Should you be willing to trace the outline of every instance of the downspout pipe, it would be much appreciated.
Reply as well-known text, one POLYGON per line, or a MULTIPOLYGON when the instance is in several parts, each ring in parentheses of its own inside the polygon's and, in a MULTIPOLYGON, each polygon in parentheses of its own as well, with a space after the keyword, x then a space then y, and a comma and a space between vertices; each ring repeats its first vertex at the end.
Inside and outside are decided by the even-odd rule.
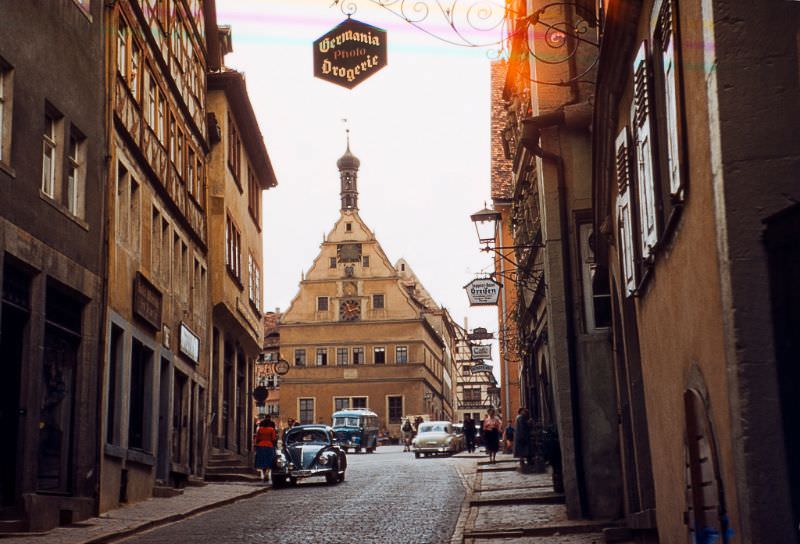
POLYGON ((591 125, 593 107, 589 101, 575 104, 568 104, 556 110, 522 120, 523 128, 520 144, 534 155, 555 165, 557 176, 557 191, 561 236, 562 256, 564 271, 564 291, 565 303, 568 313, 566 323, 568 363, 570 372, 571 403, 573 427, 573 445, 575 453, 576 477, 579 493, 579 500, 582 516, 590 515, 586 493, 586 483, 579 412, 580 406, 577 374, 576 335, 574 319, 574 308, 573 277, 565 178, 563 158, 558 154, 542 149, 540 144, 541 130, 549 128, 586 128, 591 125))

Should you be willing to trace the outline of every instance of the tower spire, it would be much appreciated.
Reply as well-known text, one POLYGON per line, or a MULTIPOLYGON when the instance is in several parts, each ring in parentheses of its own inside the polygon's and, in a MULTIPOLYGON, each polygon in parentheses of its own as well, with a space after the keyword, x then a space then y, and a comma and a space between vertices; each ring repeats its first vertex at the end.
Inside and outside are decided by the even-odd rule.
POLYGON ((346 127, 346 150, 343 156, 338 159, 337 164, 340 174, 340 179, 341 187, 340 191, 342 211, 358 209, 357 175, 360 164, 359 159, 353 155, 350 149, 350 130, 346 127))

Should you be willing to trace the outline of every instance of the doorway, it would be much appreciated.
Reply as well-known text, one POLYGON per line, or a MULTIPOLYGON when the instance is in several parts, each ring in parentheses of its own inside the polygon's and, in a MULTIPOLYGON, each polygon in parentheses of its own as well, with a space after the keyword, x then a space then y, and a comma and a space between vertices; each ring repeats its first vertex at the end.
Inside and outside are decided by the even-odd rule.
POLYGON ((28 313, 17 306, 4 302, 2 306, 2 328, 0 332, 0 436, 6 437, 8 441, 0 450, 0 507, 8 507, 15 504, 17 497, 17 467, 19 443, 20 389, 24 337, 28 319, 28 313))

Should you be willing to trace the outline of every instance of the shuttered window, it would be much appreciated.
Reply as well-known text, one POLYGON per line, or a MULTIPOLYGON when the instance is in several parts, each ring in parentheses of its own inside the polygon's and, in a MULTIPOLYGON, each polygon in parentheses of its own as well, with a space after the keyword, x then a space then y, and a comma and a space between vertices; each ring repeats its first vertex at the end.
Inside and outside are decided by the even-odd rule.
POLYGON ((617 201, 617 218, 619 234, 619 249, 623 272, 626 296, 630 296, 635 292, 637 280, 636 268, 633 215, 631 208, 631 188, 630 143, 628 130, 626 126, 617 137, 615 144, 615 165, 618 194, 617 201))
POLYGON ((669 192, 672 204, 678 204, 684 200, 686 179, 683 173, 682 132, 683 128, 682 117, 682 101, 680 79, 680 54, 677 27, 676 0, 664 0, 658 16, 655 35, 655 42, 660 53, 660 80, 665 124, 666 154, 666 168, 669 184, 669 192))
POLYGON ((633 121, 633 134, 636 154, 639 222, 640 229, 641 253, 643 261, 651 261, 658 239, 658 226, 656 193, 655 152, 653 132, 654 127, 652 106, 651 83, 652 78, 648 56, 647 41, 641 44, 633 64, 634 82, 633 121))

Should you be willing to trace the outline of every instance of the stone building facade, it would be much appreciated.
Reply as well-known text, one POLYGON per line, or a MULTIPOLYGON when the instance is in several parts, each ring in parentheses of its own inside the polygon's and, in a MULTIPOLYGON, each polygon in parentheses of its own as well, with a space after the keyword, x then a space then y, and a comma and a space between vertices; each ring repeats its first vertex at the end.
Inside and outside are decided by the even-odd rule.
POLYGON ((798 348, 788 331, 798 329, 798 258, 800 122, 800 76, 798 72, 800 8, 796 3, 750 4, 721 0, 697 1, 652 0, 641 2, 605 2, 605 27, 599 62, 593 131, 593 198, 598 264, 609 269, 613 311, 612 319, 625 491, 625 513, 632 527, 644 518, 655 522, 660 542, 708 541, 717 534, 723 541, 797 543, 800 514, 800 450, 797 437, 798 348))
POLYGON ((103 3, 107 44, 108 184, 108 306, 104 334, 101 438, 100 511, 151 497, 156 484, 180 485, 190 477, 202 477, 205 457, 210 325, 206 168, 209 146, 206 112, 207 33, 216 30, 214 2, 123 2, 103 3))
POLYGON ((332 412, 344 408, 367 407, 377 413, 383 429, 398 438, 401 419, 408 414, 424 414, 431 418, 452 417, 452 362, 448 362, 448 347, 455 343, 444 336, 449 329, 441 324, 442 312, 412 273, 405 260, 392 265, 375 236, 358 214, 357 174, 360 163, 347 146, 347 152, 338 162, 341 186, 341 214, 322 244, 320 252, 301 282, 299 291, 282 317, 280 327, 281 352, 291 363, 291 371, 281 379, 280 410, 282 418, 292 417, 304 423, 317 422, 330 424, 332 412))
POLYGON ((105 138, 103 85, 104 17, 102 3, 61 0, 48 3, 46 10, 39 3, 2 0, 0 4, 0 362, 0 431, 4 439, 0 461, 0 512, 5 530, 44 530, 90 517, 97 511, 98 459, 97 403, 102 321, 104 314, 104 236, 105 138))
POLYGON ((209 257, 211 269, 211 293, 212 315, 210 393, 210 430, 212 447, 247 457, 250 453, 253 416, 251 394, 254 388, 255 363, 263 349, 263 307, 262 294, 263 246, 261 209, 263 191, 278 184, 248 95, 243 74, 225 67, 223 61, 224 55, 231 50, 230 29, 224 28, 217 33, 217 44, 208 50, 221 52, 208 77, 208 113, 216 130, 209 162, 209 257))
POLYGON ((510 231, 512 243, 501 244, 515 247, 517 298, 518 349, 523 362, 526 404, 537 422, 557 433, 559 455, 551 458, 557 487, 563 486, 569 517, 614 518, 621 509, 619 453, 615 429, 617 416, 610 341, 609 296, 603 269, 594 266, 591 177, 591 130, 593 86, 588 82, 593 75, 593 50, 585 41, 598 35, 598 25, 580 9, 583 3, 559 4, 520 1, 510 3, 510 56, 503 95, 508 118, 503 133, 513 173, 503 210, 497 243, 510 231), (542 28, 581 17, 589 22, 580 28, 587 30, 571 56, 546 31, 529 34, 524 26, 533 20, 542 28), (534 20, 524 17, 536 13, 534 20))

